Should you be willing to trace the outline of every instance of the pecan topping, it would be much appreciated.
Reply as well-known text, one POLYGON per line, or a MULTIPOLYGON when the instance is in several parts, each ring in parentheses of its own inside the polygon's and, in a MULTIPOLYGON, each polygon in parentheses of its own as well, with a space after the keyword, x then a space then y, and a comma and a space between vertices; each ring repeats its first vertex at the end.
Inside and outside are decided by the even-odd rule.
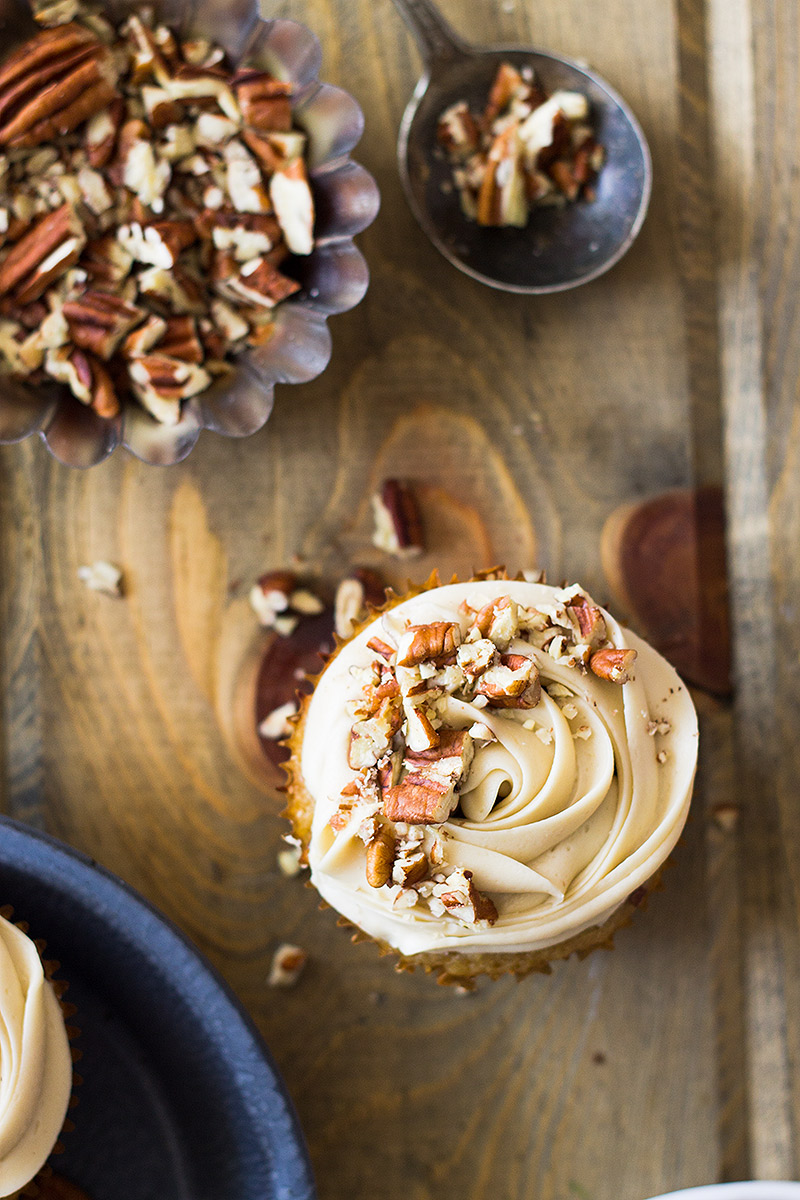
POLYGON ((582 641, 594 647, 598 647, 606 637, 606 625, 601 610, 590 602, 585 596, 579 594, 566 601, 566 606, 571 615, 575 618, 582 641))
POLYGON ((619 684, 628 683, 632 677, 632 669, 637 656, 637 651, 633 649, 615 649, 603 649, 592 655, 590 662, 590 670, 600 678, 619 684))
POLYGON ((445 661, 454 657, 461 641, 461 633, 459 625, 453 622, 435 622, 425 625, 410 625, 399 639, 397 658, 398 666, 411 667, 424 662, 432 662, 438 665, 444 665, 445 661))
POLYGON ((497 909, 491 899, 481 894, 474 886, 472 872, 465 870, 451 873, 445 884, 450 890, 438 893, 438 897, 443 905, 450 913, 468 924, 473 924, 484 921, 493 925, 498 919, 497 909))
POLYGON ((533 708, 540 701, 541 689, 538 672, 532 659, 524 655, 506 654, 501 656, 498 664, 487 669, 478 682, 476 689, 476 694, 486 696, 490 706, 502 708, 533 708))
POLYGON ((473 642, 482 639, 490 639, 498 649, 505 650, 513 639, 519 635, 519 613, 517 605, 511 597, 505 596, 495 601, 491 601, 475 613, 472 624, 466 639, 473 642))
POLYGON ((456 789, 468 773, 474 753, 472 739, 466 730, 441 729, 438 734, 438 745, 422 751, 407 750, 404 764, 408 771, 399 784, 386 790, 383 795, 385 815, 392 821, 403 821, 416 824, 439 824, 446 820, 457 804, 456 789))
POLYGON ((374 888, 379 888, 390 882, 396 849, 396 842, 391 830, 384 825, 367 846, 366 857, 366 875, 368 884, 374 888))

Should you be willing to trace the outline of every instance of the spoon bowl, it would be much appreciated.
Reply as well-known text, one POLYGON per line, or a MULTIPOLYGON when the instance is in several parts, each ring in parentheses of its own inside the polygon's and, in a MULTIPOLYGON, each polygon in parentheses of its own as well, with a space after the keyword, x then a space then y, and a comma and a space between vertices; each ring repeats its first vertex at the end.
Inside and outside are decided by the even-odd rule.
POLYGON ((457 37, 428 0, 395 0, 422 52, 426 68, 405 111, 398 138, 398 160, 401 179, 413 213, 426 234, 445 257, 466 274, 490 286, 515 293, 542 294, 569 289, 599 276, 617 262, 631 245, 643 223, 651 191, 652 168, 648 146, 638 122, 623 100, 593 71, 566 58, 533 48, 517 46, 484 49, 470 46, 457 37), (476 112, 483 108, 498 67, 505 61, 518 68, 529 65, 548 94, 560 89, 580 92, 588 98, 595 137, 604 148, 606 158, 594 186, 595 200, 534 209, 526 228, 481 226, 464 216, 452 180, 450 165, 437 147, 436 133, 439 116, 449 106, 462 98, 476 112))

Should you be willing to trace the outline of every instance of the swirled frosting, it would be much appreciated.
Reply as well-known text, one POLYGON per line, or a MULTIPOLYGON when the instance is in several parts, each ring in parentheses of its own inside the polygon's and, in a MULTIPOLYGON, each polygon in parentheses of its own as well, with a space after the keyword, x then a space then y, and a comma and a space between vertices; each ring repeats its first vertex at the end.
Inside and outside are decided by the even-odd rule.
MULTIPOLYGON (((687 690, 669 663, 576 588, 556 589, 542 584, 494 580, 439 587, 408 599, 373 622, 340 650, 320 678, 307 709, 301 753, 302 779, 315 804, 308 856, 314 884, 327 902, 360 928, 408 956, 430 951, 521 952, 551 946, 604 921, 659 869, 676 843, 687 816, 697 757, 697 718, 687 690), (501 707, 449 678, 428 713, 441 728, 470 731, 472 754, 458 783, 454 809, 437 826, 395 823, 392 833, 433 862, 427 881, 404 888, 396 875, 381 887, 366 880, 364 821, 336 819, 353 790, 353 712, 358 710, 366 670, 375 670, 375 638, 397 648, 408 627, 457 626, 455 641, 476 642, 475 611, 509 597, 519 615, 502 650, 511 670, 523 666, 540 680, 526 705, 501 707), (632 677, 623 683, 600 677, 588 664, 598 649, 636 651, 632 677), (463 886, 465 873, 494 910, 494 918, 436 901, 455 879, 463 886), (583 643, 571 602, 596 615, 593 647, 583 643)), ((385 823, 386 792, 376 819, 385 823)), ((442 674, 429 682, 442 685, 442 674)))
POLYGON ((0 1197, 12 1196, 38 1173, 53 1148, 64 1121, 72 1086, 72 1070, 69 1044, 60 1007, 52 987, 46 977, 34 943, 10 922, 0 918, 0 1197))

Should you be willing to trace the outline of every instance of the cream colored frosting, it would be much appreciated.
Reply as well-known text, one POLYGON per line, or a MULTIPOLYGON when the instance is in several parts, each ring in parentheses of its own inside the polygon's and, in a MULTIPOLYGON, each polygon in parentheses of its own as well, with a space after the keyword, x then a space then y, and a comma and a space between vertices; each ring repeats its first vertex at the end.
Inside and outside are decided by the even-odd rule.
POLYGON ((64 1122, 72 1086, 72 1066, 68 1040, 60 1007, 52 987, 46 977, 34 943, 11 923, 0 918, 0 1197, 12 1196, 38 1173, 52 1150, 64 1122))
POLYGON ((395 641, 407 625, 458 620, 466 631, 462 602, 477 605, 508 596, 524 608, 556 609, 570 592, 528 582, 488 581, 445 586, 416 596, 387 612, 341 649, 320 678, 308 708, 301 757, 302 777, 315 803, 309 858, 313 882, 326 902, 371 935, 409 956, 427 951, 518 952, 547 947, 603 922, 638 888, 652 877, 673 849, 687 817, 697 758, 697 721, 690 695, 672 667, 653 649, 604 613, 608 646, 637 650, 634 678, 622 685, 604 680, 519 638, 508 651, 533 657, 542 679, 542 696, 535 708, 519 710, 479 707, 451 696, 443 702, 446 725, 469 729, 476 721, 489 727, 497 740, 478 746, 461 794, 458 812, 441 827, 446 867, 470 869, 476 887, 493 899, 499 914, 495 924, 465 924, 448 915, 434 916, 425 905, 398 906, 398 887, 370 888, 364 875, 365 844, 349 829, 335 835, 328 823, 354 774, 347 762, 352 717, 347 706, 360 695, 359 670, 375 659, 366 642, 376 636, 395 641))

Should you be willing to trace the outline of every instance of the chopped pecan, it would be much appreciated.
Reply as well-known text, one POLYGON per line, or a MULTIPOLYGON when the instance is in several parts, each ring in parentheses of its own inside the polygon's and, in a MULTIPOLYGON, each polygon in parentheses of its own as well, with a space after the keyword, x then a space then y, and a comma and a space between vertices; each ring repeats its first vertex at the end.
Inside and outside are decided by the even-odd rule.
POLYGON ((357 770, 376 765, 390 750, 396 723, 394 717, 396 706, 392 700, 385 702, 376 716, 356 722, 352 726, 348 751, 348 763, 352 769, 357 770))
POLYGON ((163 424, 177 424, 180 418, 180 402, 203 391, 210 382, 210 376, 201 366, 154 353, 149 353, 132 359, 129 364, 129 374, 135 394, 145 408, 163 424))
POLYGON ((580 593, 566 601, 566 608, 576 621, 581 641, 595 648, 606 638, 606 624, 600 608, 592 604, 588 598, 580 593))
POLYGON ((450 154, 457 157, 465 158, 478 149, 479 130, 466 102, 462 100, 455 103, 443 112, 439 118, 437 126, 437 141, 450 154))
POLYGON ((424 851, 419 849, 414 851, 399 853, 395 860, 392 870, 392 882, 399 884, 403 887, 410 887, 424 879, 429 871, 429 863, 424 851))
POLYGON ((501 650, 505 650, 519 632, 519 612, 515 601, 510 596, 504 596, 487 604, 475 613, 467 640, 476 641, 487 637, 501 650))
POLYGON ((45 358, 45 372, 54 379, 67 385, 78 400, 91 407, 102 417, 115 417, 120 411, 119 401, 108 372, 99 360, 81 350, 68 347, 49 349, 45 358))
POLYGON ((377 654, 387 662, 391 662, 395 657, 396 652, 394 648, 378 637, 373 637, 367 643, 367 648, 377 654))
POLYGON ((223 277, 217 285, 218 291, 239 304, 246 304, 271 309, 278 303, 300 290, 300 285, 280 272, 263 256, 239 267, 233 259, 234 273, 227 278, 223 277))
POLYGON ((408 746, 417 751, 424 751, 439 746, 439 734, 422 708, 412 703, 406 703, 404 707, 406 722, 406 738, 408 746))
POLYGON ((409 771, 399 784, 386 790, 383 794, 385 815, 392 820, 420 824, 442 823, 458 803, 456 789, 468 774, 474 751, 472 739, 466 730, 441 729, 438 734, 439 743, 436 747, 419 751, 407 747, 404 762, 409 771))
POLYGON ((74 23, 40 32, 11 55, 0 69, 0 144, 16 147, 31 147, 65 135, 112 102, 116 95, 114 66, 109 50, 87 30, 74 23))
POLYGON ((368 884, 374 888, 379 888, 390 882, 396 850, 396 840, 391 830, 387 826, 382 826, 374 838, 368 843, 366 854, 366 876, 368 884))
POLYGON ((303 158, 299 157, 282 166, 272 174, 269 184, 269 195, 287 246, 292 253, 300 255, 309 255, 313 248, 313 233, 315 214, 314 203, 303 158))
POLYGON ((424 662, 432 662, 438 665, 445 665, 447 661, 453 659, 461 641, 461 631, 458 623, 441 621, 423 625, 410 625, 400 637, 397 654, 397 662, 399 666, 412 667, 424 662))
POLYGON ((476 689, 476 694, 486 696, 491 707, 510 708, 533 708, 539 703, 541 688, 538 671, 532 659, 524 655, 505 654, 500 656, 500 663, 491 667, 480 677, 476 689))
POLYGON ((168 269, 174 266, 181 252, 196 241, 197 234, 191 221, 167 220, 148 224, 143 227, 137 222, 120 226, 117 232, 117 238, 124 248, 136 261, 158 267, 168 269))
POLYGON ((294 986, 298 981, 308 959, 306 952, 296 945, 285 943, 278 947, 273 957, 267 981, 269 986, 286 988, 294 986))
POLYGON ((493 642, 487 638, 482 638, 476 641, 464 643, 457 648, 457 661, 468 680, 473 683, 482 674, 495 662, 497 655, 497 650, 493 642))
POLYGON ((423 532, 419 510, 413 493, 407 484, 397 479, 386 479, 382 485, 381 490, 372 497, 372 502, 375 525, 373 544, 390 554, 400 557, 410 557, 420 554, 423 549, 423 532))
POLYGON ((446 909, 454 916, 468 924, 483 922, 494 924, 498 918, 497 909, 492 900, 481 893, 474 887, 472 872, 465 870, 451 873, 446 882, 448 890, 438 893, 438 897, 446 909))
POLYGON ((159 353, 179 360, 198 364, 203 363, 205 357, 204 350, 197 333, 196 319, 189 315, 169 317, 166 322, 166 329, 158 345, 159 353))
POLYGON ((633 649, 620 649, 610 648, 601 650, 592 655, 590 662, 591 671, 600 678, 619 684, 626 684, 632 677, 632 669, 637 657, 637 651, 633 649))
POLYGON ((514 122, 501 131, 495 138, 487 155, 485 173, 482 180, 477 203, 477 222, 484 226, 510 226, 525 227, 529 216, 525 178, 522 161, 522 147, 518 134, 518 122, 514 122))
POLYGON ((159 343, 167 328, 167 321, 163 318, 153 315, 127 336, 122 345, 122 352, 125 358, 139 357, 146 354, 159 343))
POLYGON ((145 311, 109 293, 93 291, 86 291, 79 297, 64 303, 62 311, 68 325, 71 338, 76 346, 89 350, 103 359, 109 359, 129 332, 145 318, 145 311))
POLYGON ((254 69, 245 69, 238 70, 233 81, 233 85, 237 99, 246 123, 260 132, 280 131, 287 132, 291 130, 292 122, 290 97, 292 85, 276 79, 267 73, 254 69))
POLYGON ((90 118, 86 125, 84 137, 87 156, 90 168, 98 169, 105 167, 111 159, 116 148, 117 139, 125 111, 124 101, 122 97, 115 97, 109 105, 90 118))
POLYGON ((68 204, 64 205, 42 217, 11 249, 0 266, 0 296, 14 291, 17 300, 23 305, 35 300, 57 279, 76 263, 85 242, 85 236, 80 220, 68 204))
POLYGON ((384 794, 384 813, 390 821, 420 824, 440 824, 447 820, 458 800, 453 787, 445 781, 423 773, 409 773, 395 786, 388 789, 384 794))

